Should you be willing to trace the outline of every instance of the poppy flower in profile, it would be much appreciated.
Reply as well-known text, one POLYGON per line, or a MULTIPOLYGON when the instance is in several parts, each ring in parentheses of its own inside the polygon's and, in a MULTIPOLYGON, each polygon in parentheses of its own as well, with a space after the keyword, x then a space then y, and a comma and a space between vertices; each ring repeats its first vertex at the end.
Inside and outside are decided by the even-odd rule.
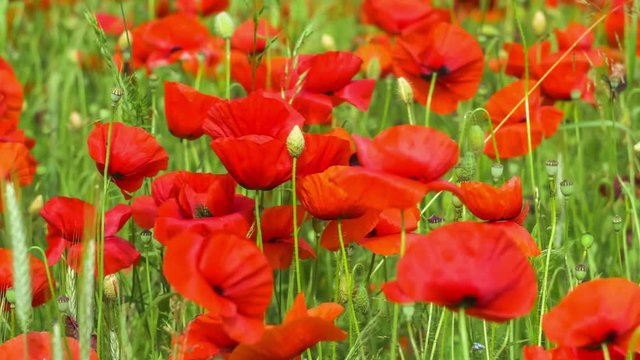
POLYGON ((17 128, 23 104, 23 90, 21 85, 15 75, 13 69, 10 64, 0 57, 0 124, 8 123, 13 129, 17 128))
POLYGON ((206 44, 196 52, 192 52, 186 55, 181 58, 181 64, 184 71, 195 77, 197 77, 199 73, 209 78, 217 78, 219 71, 218 67, 224 60, 224 39, 217 36, 211 36, 206 44))
MULTIPOLYGON (((287 149, 286 140, 294 126, 302 127, 304 120, 300 114, 280 98, 270 97, 260 93, 253 93, 245 98, 222 102, 214 105, 209 111, 204 127, 205 133, 212 137, 211 146, 227 170, 240 185, 248 189, 261 190, 269 190, 289 180, 292 175, 292 159, 287 149)), ((300 176, 321 171, 332 165, 347 163, 350 152, 350 144, 339 136, 305 134, 305 148, 298 162, 297 174, 300 176)))
POLYGON ((407 28, 426 19, 435 17, 448 22, 450 19, 448 11, 442 11, 431 8, 430 1, 418 0, 365 0, 362 5, 361 12, 361 17, 364 23, 373 24, 390 34, 398 34, 407 28))
POLYGON ((214 358, 219 355, 223 355, 227 354, 237 346, 238 342, 230 338, 224 331, 221 321, 208 314, 202 314, 190 321, 183 333, 172 340, 177 352, 176 356, 169 359, 180 360, 205 360, 214 358))
POLYGON ((125 25, 123 20, 121 16, 112 15, 108 13, 100 12, 94 14, 98 24, 105 34, 115 36, 119 36, 123 33, 125 29, 125 25))
MULTIPOLYGON (((263 251, 268 260, 273 270, 287 269, 291 264, 294 253, 293 222, 293 211, 292 206, 276 206, 264 210, 261 217, 263 246, 263 251)), ((316 257, 315 252, 309 243, 299 237, 299 254, 301 259, 316 257)), ((296 210, 297 212, 297 228, 301 226, 305 218, 305 209, 299 205, 296 210)), ((255 233, 251 238, 255 240, 255 233)))
POLYGON ((372 210, 383 210, 389 208, 403 209, 415 206, 424 196, 428 190, 424 184, 390 174, 384 174, 359 167, 341 166, 333 166, 322 172, 301 177, 297 183, 297 192, 300 202, 311 215, 321 220, 352 219, 357 218, 372 210))
POLYGON ((201 15, 202 16, 208 16, 224 11, 229 5, 229 0, 177 0, 176 6, 179 11, 184 13, 201 15))
POLYGON ((390 74, 392 70, 392 48, 391 39, 385 35, 377 35, 366 41, 355 50, 354 54, 363 60, 363 63, 361 67, 361 72, 366 73, 373 61, 377 61, 380 71, 379 77, 382 78, 390 74))
POLYGON ((476 39, 459 26, 441 22, 436 23, 428 23, 408 29, 398 40, 393 51, 393 66, 396 76, 405 78, 412 86, 415 98, 420 104, 426 105, 432 78, 435 82, 430 111, 440 114, 447 114, 456 110, 459 102, 471 99, 475 94, 479 86, 484 66, 484 57, 481 48, 476 39))
POLYGON ((260 18, 256 27, 255 23, 253 19, 248 20, 239 25, 235 30, 231 38, 231 45, 232 49, 248 54, 260 53, 264 51, 269 42, 278 35, 279 30, 266 21, 264 18, 260 18))
POLYGON ((15 142, 0 142, 0 181, 12 180, 23 186, 30 184, 33 180, 36 168, 36 162, 31 155, 27 147, 21 143, 15 142))
MULTIPOLYGON (((39 259, 33 256, 29 255, 30 272, 31 280, 32 302, 33 307, 39 306, 45 303, 51 298, 51 294, 47 274, 47 270, 45 264, 39 259)), ((0 310, 9 310, 10 306, 5 297, 8 290, 13 288, 13 273, 12 250, 0 248, 0 301, 4 304, 5 308, 0 310)))
POLYGON ((140 24, 131 31, 133 64, 136 68, 144 66, 149 70, 174 63, 183 59, 193 57, 208 46, 211 36, 205 26, 198 21, 197 17, 181 13, 177 13, 165 17, 140 24))
POLYGON ((335 319, 344 311, 343 307, 336 303, 323 303, 312 309, 307 309, 304 294, 300 293, 296 298, 291 308, 287 313, 281 325, 268 326, 257 343, 242 343, 235 348, 229 357, 230 360, 280 359, 292 359, 297 357, 305 351, 322 341, 344 341, 348 334, 334 324, 335 319))
POLYGON ((28 149, 32 149, 35 145, 35 140, 26 136, 24 130, 16 128, 8 122, 0 122, 0 143, 18 143, 22 144, 28 148, 28 149))
MULTIPOLYGON (((83 251, 83 240, 87 238, 94 238, 98 223, 98 213, 95 207, 91 204, 78 199, 65 197, 55 197, 46 202, 40 213, 47 223, 47 234, 46 238, 48 245, 46 252, 47 260, 50 265, 55 264, 67 249, 67 264, 76 271, 80 270, 83 251)), ((131 216, 131 211, 128 206, 120 204, 105 213, 104 270, 105 275, 113 274, 121 270, 132 266, 138 263, 140 255, 133 245, 124 239, 116 235, 124 226, 131 216)))
MULTIPOLYGON (((0 359, 4 360, 17 359, 23 359, 34 360, 49 360, 54 359, 54 352, 52 348, 53 340, 53 335, 47 332, 31 332, 27 334, 21 334, 0 344, 0 359)), ((65 337, 64 341, 66 344, 62 346, 64 359, 80 360, 80 344, 76 339, 69 337, 65 337)), ((98 356, 94 350, 90 350, 89 357, 90 360, 98 360, 98 356)))
POLYGON ((606 345, 615 350, 625 354, 629 351, 640 355, 640 344, 636 344, 636 349, 629 349, 629 342, 634 332, 640 325, 640 286, 628 280, 621 278, 607 278, 593 280, 580 284, 572 290, 553 308, 544 316, 542 325, 546 337, 551 341, 563 347, 572 347, 584 349, 600 349, 602 345, 606 345))
POLYGON ((389 256, 401 253, 401 244, 402 218, 399 212, 404 211, 404 222, 406 247, 408 247, 414 242, 424 239, 424 236, 411 233, 418 228, 418 224, 420 220, 420 210, 416 207, 408 209, 386 209, 380 213, 377 224, 362 240, 358 241, 359 245, 364 247, 373 253, 378 255, 389 256))
POLYGON ((461 200, 469 210, 472 213, 480 219, 490 221, 511 220, 519 216, 523 209, 522 186, 519 176, 513 177, 499 188, 480 182, 465 182, 461 183, 461 200))
POLYGON ((273 275, 267 259, 255 244, 245 238, 229 233, 217 233, 204 236, 194 231, 185 231, 179 235, 167 247, 163 265, 163 272, 167 280, 181 295, 205 308, 211 317, 220 321, 225 332, 230 338, 240 342, 255 342, 259 340, 264 330, 263 318, 271 299, 273 288, 273 275))
POLYGON ((215 104, 222 101, 220 98, 213 96, 200 93, 196 89, 180 83, 174 82, 165 82, 164 88, 165 92, 164 102, 168 128, 175 137, 191 140, 197 139, 204 134, 203 125, 206 118, 207 111, 215 104))
MULTIPOLYGON (((512 76, 523 79, 525 76, 525 49, 520 43, 511 43, 507 42, 502 46, 507 53, 507 59, 505 73, 512 76)), ((541 60, 550 54, 551 54, 551 42, 547 41, 542 41, 534 44, 529 47, 526 52, 528 62, 530 77, 537 72, 535 69, 539 66, 541 60)))
POLYGON ((463 308, 467 314, 491 321, 502 322, 522 316, 528 313, 533 306, 537 295, 537 286, 535 274, 530 264, 519 248, 508 237, 502 230, 483 223, 465 222, 458 222, 443 226, 429 233, 424 240, 413 243, 398 263, 397 280, 384 284, 383 290, 388 300, 396 303, 417 302, 429 302, 455 310, 463 308))
MULTIPOLYGON (((485 143, 484 153, 491 158, 496 158, 495 147, 497 147, 499 157, 505 159, 519 157, 529 153, 525 102, 516 107, 525 95, 525 84, 527 91, 533 88, 535 81, 531 79, 527 84, 524 80, 519 80, 504 87, 491 96, 485 107, 489 113, 494 127, 495 145, 492 138, 485 143), (508 118, 507 116, 513 108, 517 108, 508 118), (497 127, 504 121, 501 127, 497 127)), ((554 135, 564 117, 564 113, 552 106, 543 106, 541 92, 537 87, 529 96, 529 112, 530 116, 532 151, 541 144, 543 139, 548 138, 554 135)), ((491 133, 487 133, 487 137, 491 137, 491 133)))
POLYGON ((555 34, 558 44, 558 51, 564 51, 570 49, 574 42, 578 41, 582 37, 577 46, 573 50, 577 56, 585 56, 597 66, 601 64, 603 60, 598 51, 594 49, 595 34, 586 26, 580 23, 572 21, 568 24, 566 28, 555 30, 555 34), (581 36, 586 33, 586 36, 581 36))
POLYGON ((581 99, 589 103, 595 103, 594 93, 595 87, 593 81, 589 78, 588 74, 592 66, 591 60, 584 56, 567 56, 558 63, 562 55, 561 51, 545 57, 541 62, 536 77, 541 78, 545 73, 549 72, 548 76, 542 81, 541 87, 543 95, 552 100, 570 100, 581 99), (555 68, 551 67, 558 62, 555 68))
POLYGON ((275 56, 263 59, 259 64, 255 64, 256 58, 239 51, 231 50, 231 78, 242 86, 248 94, 256 90, 276 91, 280 97, 280 90, 286 88, 283 83, 287 66, 291 62, 288 58, 280 56, 275 56))
MULTIPOLYGON (((110 180, 118 186, 125 197, 128 198, 130 193, 137 191, 143 184, 144 178, 155 176, 158 172, 167 168, 168 164, 168 155, 153 136, 141 128, 129 126, 119 122, 112 122, 109 167, 107 172, 110 180)), ((99 172, 104 175, 107 148, 110 124, 97 124, 89 135, 87 142, 91 158, 96 162, 96 166, 99 172)))
POLYGON ((223 230, 244 237, 249 231, 254 219, 253 211, 254 203, 253 199, 235 193, 237 185, 229 174, 219 175, 201 173, 179 172, 168 180, 162 179, 154 184, 152 190, 155 207, 148 201, 145 206, 145 200, 134 202, 134 218, 142 219, 143 223, 150 223, 154 220, 154 235, 159 242, 166 245, 177 235, 187 229, 198 228, 206 232, 211 232, 223 230), (163 189, 170 197, 163 201, 163 189))

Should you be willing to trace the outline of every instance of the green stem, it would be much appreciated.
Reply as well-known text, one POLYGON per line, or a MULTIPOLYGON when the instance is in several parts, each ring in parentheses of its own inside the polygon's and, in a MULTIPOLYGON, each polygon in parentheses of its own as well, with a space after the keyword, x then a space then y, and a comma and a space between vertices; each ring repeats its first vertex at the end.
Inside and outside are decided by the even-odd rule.
POLYGON ((458 320, 459 327, 460 337, 461 335, 462 349, 461 349, 463 356, 463 360, 469 360, 470 356, 469 355, 469 343, 466 325, 466 319, 464 308, 462 308, 458 311, 459 317, 459 322, 458 320))
POLYGON ((302 286, 300 269, 299 252, 299 234, 297 214, 297 204, 296 183, 296 179, 297 157, 293 157, 292 172, 292 195, 293 227, 294 243, 295 265, 296 281, 298 292, 302 291, 302 286))
POLYGON ((488 339, 487 328, 487 321, 485 320, 483 320, 483 331, 485 350, 486 360, 490 360, 491 358, 491 353, 490 344, 488 339))
POLYGON ((225 41, 225 57, 226 61, 225 78, 225 98, 230 100, 231 96, 230 92, 231 84, 231 41, 228 37, 225 41))
POLYGON ((256 190, 255 197, 255 216, 256 230, 255 228, 256 234, 256 243, 258 247, 262 252, 263 249, 263 242, 261 226, 261 221, 260 214, 261 216, 260 205, 261 190, 256 190))
POLYGON ((603 356, 605 360, 611 360, 611 357, 609 351, 608 346, 606 343, 602 343, 601 345, 603 356))
MULTIPOLYGON (((391 351, 390 356, 392 360, 396 358, 396 350, 398 339, 398 329, 399 315, 400 305, 396 303, 394 306, 393 316, 392 331, 391 351)), ((405 224, 404 219, 404 210, 400 210, 401 218, 401 238, 400 255, 402 256, 405 250, 406 234, 405 224)))
POLYGON ((344 243, 342 228, 342 220, 338 218, 337 223, 339 240, 341 249, 342 255, 343 266, 347 283, 347 295, 348 303, 350 311, 350 322, 353 322, 353 326, 356 331, 356 339, 359 339, 360 335, 359 327, 353 303, 353 296, 351 276, 348 263, 346 249, 344 243))
POLYGON ((542 346, 542 323, 543 317, 546 307, 546 301, 548 286, 548 278, 551 254, 556 231, 557 220, 556 215, 557 211, 556 206, 556 199, 555 195, 556 191, 555 186, 555 179, 550 179, 549 183, 551 192, 551 219, 552 223, 551 228, 551 232, 546 250, 545 263, 540 302, 539 316, 537 345, 542 346))
POLYGON ((432 74, 432 76, 430 80, 430 85, 426 104, 425 111, 425 126, 428 127, 430 126, 431 106, 434 92, 436 83, 437 81, 437 72, 432 74))
POLYGON ((378 131, 379 132, 386 128, 388 117, 390 107, 390 103, 392 90, 392 82, 391 78, 387 78, 386 83, 386 90, 384 103, 383 112, 378 131))

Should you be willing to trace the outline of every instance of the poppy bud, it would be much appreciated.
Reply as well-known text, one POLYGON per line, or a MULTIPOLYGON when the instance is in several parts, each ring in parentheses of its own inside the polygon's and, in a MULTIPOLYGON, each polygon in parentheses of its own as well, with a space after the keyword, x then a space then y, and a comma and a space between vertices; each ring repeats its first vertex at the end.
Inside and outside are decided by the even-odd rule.
POLYGON ((380 77, 381 73, 381 68, 379 58, 375 57, 371 59, 367 65, 366 72, 366 76, 367 78, 376 79, 380 77))
POLYGON ((458 209, 462 208, 462 204, 463 205, 461 201, 457 196, 453 196, 452 199, 452 203, 455 208, 458 209))
POLYGON ((287 137, 286 142, 287 149, 289 153, 292 158, 298 158, 302 153, 304 149, 305 145, 305 140, 302 132, 298 125, 295 125, 287 137))
POLYGON ((331 35, 327 34, 323 34, 321 37, 321 43, 324 48, 328 51, 334 51, 336 50, 336 46, 334 38, 331 35))
POLYGON ((81 116, 78 112, 74 111, 70 113, 69 119, 68 126, 71 130, 75 130, 75 131, 79 130, 84 126, 84 122, 81 116))
POLYGON ((463 158, 459 164, 456 168, 456 174, 459 181, 463 182, 472 180, 475 174, 475 168, 476 170, 475 161, 475 155, 470 152, 465 153, 463 158))
POLYGON ((369 297, 366 290, 364 286, 359 286, 354 297, 353 302, 354 307, 358 314, 365 315, 369 313, 370 308, 369 297))
POLYGON ((502 175, 504 170, 504 166, 502 164, 498 163, 494 163, 491 168, 491 172, 493 179, 496 180, 503 176, 502 175))
POLYGON ((233 20, 227 12, 220 12, 215 18, 215 23, 214 28, 216 33, 225 39, 230 39, 234 32, 235 28, 233 20))
POLYGON ((564 179, 560 184, 560 188, 561 192, 564 196, 568 198, 569 197, 573 194, 574 189, 574 185, 572 181, 570 180, 564 179))
POLYGON ((589 233, 583 233, 581 236, 580 240, 581 244, 585 249, 586 250, 590 248, 593 245, 594 241, 594 236, 589 233))
POLYGON ((338 293, 337 302, 343 304, 344 304, 348 302, 348 296, 350 296, 350 294, 348 294, 348 282, 346 274, 342 271, 339 276, 338 281, 338 293))
POLYGON ((28 209, 30 215, 34 216, 39 214, 39 213, 42 208, 44 203, 43 198, 41 194, 36 196, 36 197, 31 203, 28 209))
POLYGON ((481 127, 477 125, 473 125, 470 129, 469 140, 469 146, 472 152, 476 155, 482 154, 484 147, 484 132, 481 127))
POLYGON ((581 264, 577 264, 575 268, 575 275, 578 281, 582 281, 581 282, 585 280, 587 276, 587 265, 583 263, 579 263, 581 264))
POLYGON ((105 277, 103 286, 104 292, 106 299, 111 300, 116 300, 118 296, 118 280, 115 274, 112 274, 105 277))
MULTIPOLYGON (((439 216, 434 214, 435 215, 431 215, 428 219, 429 229, 433 230, 444 224, 445 220, 445 219, 439 216)), ((459 202, 459 199, 455 196, 454 199, 458 199, 459 202)), ((455 202, 454 205, 455 207, 455 202)))
POLYGON ((548 177, 551 179, 555 178, 558 172, 558 161, 556 160, 547 160, 545 163, 545 167, 548 177))
POLYGON ((120 35, 118 39, 117 45, 119 49, 126 50, 128 51, 130 43, 132 46, 133 38, 131 32, 127 30, 120 35))
POLYGON ((619 232, 620 230, 621 232, 623 219, 618 215, 614 215, 612 219, 612 222, 614 231, 619 232))
POLYGON ((413 100, 413 90, 411 86, 407 80, 403 77, 399 77, 397 81, 398 90, 401 100, 406 104, 410 104, 413 100))
POLYGON ((7 302, 13 305, 13 303, 14 305, 16 300, 15 291, 12 289, 7 289, 6 292, 5 297, 7 302))
POLYGON ((114 105, 118 103, 123 95, 124 95, 124 91, 123 89, 119 87, 116 87, 112 89, 111 94, 111 98, 112 102, 114 105))
POLYGON ((536 11, 533 17, 532 22, 531 24, 535 34, 539 36, 543 35, 546 29, 547 24, 546 17, 543 11, 539 10, 537 11, 536 11))
POLYGON ((57 299, 57 303, 59 311, 64 314, 69 312, 70 308, 69 306, 70 298, 65 295, 60 295, 57 299))

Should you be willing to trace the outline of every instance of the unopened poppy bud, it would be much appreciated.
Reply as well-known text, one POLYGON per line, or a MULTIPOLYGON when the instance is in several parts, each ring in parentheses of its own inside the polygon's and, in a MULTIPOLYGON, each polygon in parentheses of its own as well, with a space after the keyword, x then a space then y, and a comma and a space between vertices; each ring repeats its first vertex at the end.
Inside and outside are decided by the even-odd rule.
POLYGON ((463 205, 461 201, 457 196, 453 196, 452 199, 452 203, 455 208, 458 209, 462 208, 463 205))
POLYGON ((124 94, 124 90, 123 89, 119 87, 116 87, 112 89, 111 94, 111 98, 112 102, 114 105, 118 103, 124 94))
POLYGON ((15 304, 16 298, 15 292, 13 289, 9 289, 7 290, 6 291, 5 298, 7 302, 11 304, 15 304))
MULTIPOLYGON (((445 220, 445 219, 439 216, 434 214, 435 215, 431 215, 428 219, 429 229, 433 230, 444 224, 445 220)), ((455 200, 458 197, 454 197, 455 200)))
POLYGON ((494 179, 498 179, 503 176, 504 166, 500 163, 494 163, 491 168, 491 174, 494 179))
POLYGON ((456 168, 456 175, 459 181, 463 182, 466 181, 471 181, 475 175, 476 165, 476 159, 474 154, 470 152, 465 153, 463 158, 459 164, 456 168))
POLYGON ((328 51, 335 51, 336 49, 336 44, 334 38, 329 34, 323 34, 321 37, 321 43, 324 48, 328 51))
POLYGON ((558 161, 556 160, 547 160, 545 163, 545 167, 547 174, 549 178, 555 178, 558 172, 558 161))
POLYGON ((575 268, 575 275, 577 280, 579 281, 583 281, 586 279, 587 275, 587 265, 583 263, 579 263, 581 264, 577 264, 575 268))
POLYGON ((80 130, 84 126, 84 122, 81 116, 77 111, 72 111, 69 117, 68 127, 72 130, 76 130, 74 131, 80 130))
POLYGON ((118 280, 115 274, 112 274, 105 277, 104 280, 103 286, 105 298, 109 300, 116 300, 118 296, 118 280))
POLYGON ((289 153, 292 158, 298 158, 302 153, 304 149, 305 145, 305 140, 302 132, 298 125, 295 125, 287 137, 286 142, 287 149, 289 153))
POLYGON ((381 68, 379 58, 375 57, 371 59, 367 65, 366 72, 366 77, 372 79, 376 79, 380 77, 381 73, 381 68))
POLYGON ((220 12, 215 18, 215 23, 214 28, 216 33, 220 36, 225 39, 230 39, 233 34, 235 26, 233 20, 227 12, 220 12))
POLYGON ((477 125, 473 125, 470 129, 469 138, 469 146, 472 152, 476 155, 482 154, 484 147, 484 132, 481 127, 477 125))
POLYGON ((532 19, 532 24, 531 24, 535 34, 539 36, 543 35, 545 33, 547 24, 546 17, 543 11, 539 10, 534 13, 534 15, 532 19))
POLYGON ((348 283, 346 275, 342 272, 341 272, 338 278, 338 294, 337 302, 343 304, 348 302, 348 298, 351 294, 348 294, 348 283))
POLYGON ((129 50, 129 45, 133 46, 133 38, 131 32, 127 30, 127 31, 124 32, 119 36, 117 44, 119 49, 125 50, 129 50))
POLYGON ((560 188, 561 192, 565 197, 569 197, 573 194, 574 190, 574 185, 572 181, 570 180, 564 179, 560 184, 560 188))
POLYGON ((369 313, 370 309, 369 297, 366 290, 364 286, 359 286, 353 299, 353 304, 356 311, 359 314, 365 315, 369 313))
POLYGON ((40 195, 37 195, 31 203, 28 209, 30 215, 35 216, 33 215, 38 215, 43 206, 44 200, 43 201, 43 197, 40 193, 40 195))
POLYGON ((594 242, 594 236, 589 233, 583 233, 581 236, 580 240, 581 244, 585 249, 585 250, 590 249, 594 242))
POLYGON ((413 99, 413 90, 410 84, 404 77, 400 77, 397 81, 398 91, 401 99, 405 104, 409 104, 412 103, 413 99))
POLYGON ((614 215, 612 218, 612 222, 614 231, 618 232, 621 231, 622 227, 623 219, 618 215, 614 215))

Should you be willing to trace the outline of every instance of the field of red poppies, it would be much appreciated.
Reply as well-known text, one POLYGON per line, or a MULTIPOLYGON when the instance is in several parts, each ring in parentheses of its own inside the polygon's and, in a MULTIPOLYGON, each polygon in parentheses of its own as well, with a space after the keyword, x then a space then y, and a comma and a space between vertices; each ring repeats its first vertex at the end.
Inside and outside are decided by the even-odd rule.
POLYGON ((80 359, 271 360, 305 359, 640 360, 640 173, 639 0, 144 0, 0 0, 0 360, 80 359))

